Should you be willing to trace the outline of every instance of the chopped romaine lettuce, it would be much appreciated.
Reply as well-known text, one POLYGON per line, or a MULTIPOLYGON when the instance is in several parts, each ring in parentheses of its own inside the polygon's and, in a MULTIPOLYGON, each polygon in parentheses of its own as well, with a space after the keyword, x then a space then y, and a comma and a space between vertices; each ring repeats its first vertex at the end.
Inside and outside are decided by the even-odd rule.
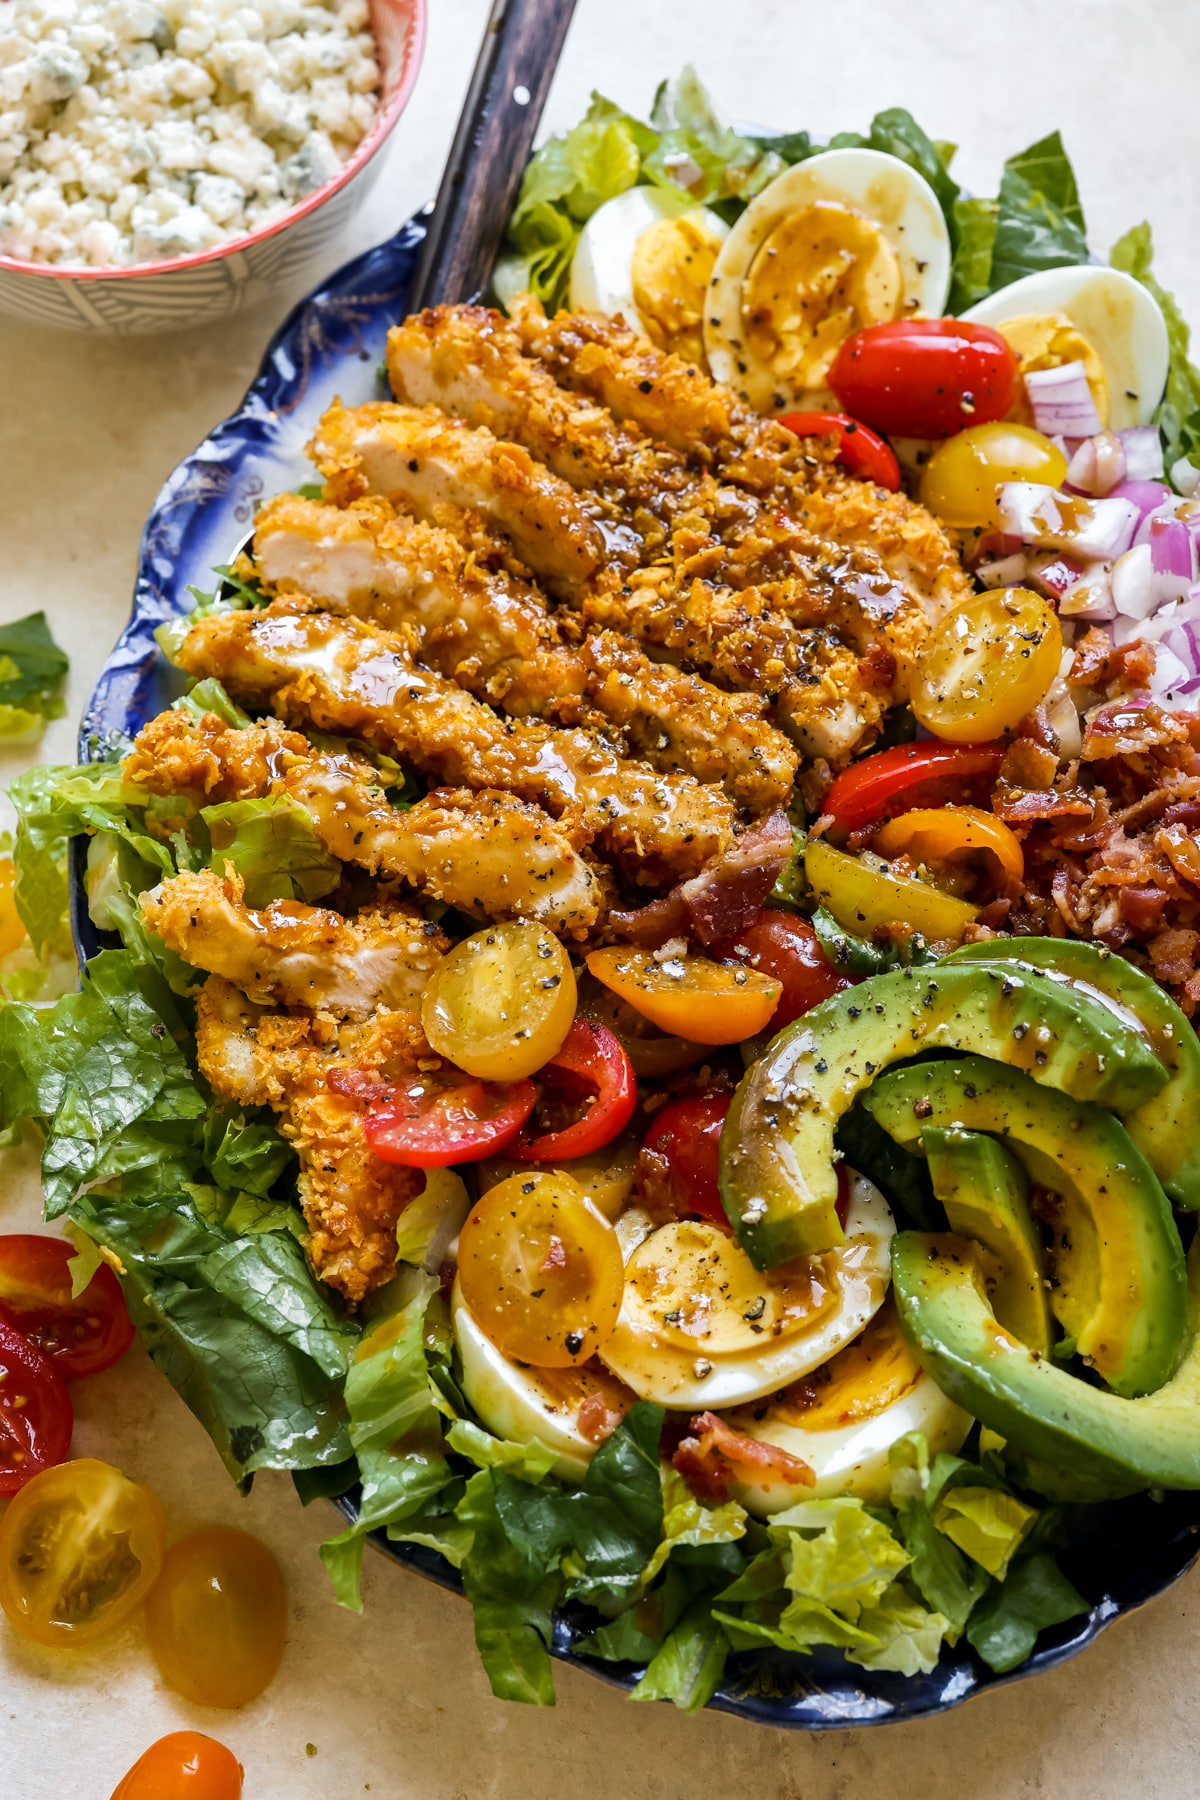
POLYGON ((44 613, 39 611, 0 628, 0 738, 11 743, 36 740, 48 720, 62 715, 65 706, 58 692, 69 669, 69 659, 54 640, 44 613))
POLYGON ((1153 245, 1150 224, 1144 222, 1131 228, 1112 249, 1110 261, 1114 267, 1132 275, 1147 288, 1161 308, 1167 327, 1170 357, 1166 391, 1154 418, 1164 439, 1164 460, 1169 471, 1181 457, 1200 467, 1200 371, 1190 359, 1190 329, 1173 295, 1161 286, 1152 273, 1153 245))
POLYGON ((342 865, 321 846, 307 811, 287 794, 270 795, 230 801, 203 808, 200 816, 211 837, 213 867, 219 870, 230 864, 244 883, 244 902, 251 907, 262 907, 277 899, 294 899, 313 904, 338 888, 342 865))

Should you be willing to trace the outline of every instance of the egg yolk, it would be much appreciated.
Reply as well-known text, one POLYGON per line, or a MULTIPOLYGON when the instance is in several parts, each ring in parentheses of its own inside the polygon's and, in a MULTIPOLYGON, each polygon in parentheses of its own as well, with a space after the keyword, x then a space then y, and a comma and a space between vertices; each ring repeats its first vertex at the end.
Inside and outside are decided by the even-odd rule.
POLYGON ((889 1300, 858 1338, 826 1363, 787 1388, 772 1402, 771 1418, 809 1430, 831 1430, 875 1416, 914 1388, 922 1372, 903 1338, 893 1303, 889 1300))
POLYGON ((695 215, 658 219, 641 233, 634 248, 631 272, 632 297, 647 335, 658 348, 704 366, 702 323, 705 294, 721 244, 719 238, 695 215))
MULTIPOLYGON (((1102 426, 1107 426, 1109 415, 1109 394, 1103 363, 1095 347, 1064 314, 1030 314, 1001 322, 996 326, 1018 356, 1021 375, 1054 368, 1077 361, 1082 363, 1102 426)), ((1030 425, 1035 423, 1023 381, 1018 384, 1016 400, 1008 415, 1012 421, 1030 425)))
POLYGON ((794 391, 821 387, 842 340, 859 328, 896 319, 903 303, 903 279, 899 256, 877 223, 840 201, 822 200, 784 216, 758 248, 743 285, 742 321, 749 349, 794 391))

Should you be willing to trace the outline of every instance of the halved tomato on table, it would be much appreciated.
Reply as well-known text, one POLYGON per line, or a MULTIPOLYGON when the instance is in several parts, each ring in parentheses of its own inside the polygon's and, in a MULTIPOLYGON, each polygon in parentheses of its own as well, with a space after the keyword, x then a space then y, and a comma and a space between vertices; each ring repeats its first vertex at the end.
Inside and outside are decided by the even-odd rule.
POLYGON ((73 1411, 66 1385, 48 1358, 23 1334, 0 1317, 0 1496, 15 1494, 43 1471, 63 1462, 69 1453, 73 1424, 73 1411))
POLYGON ((135 1333, 119 1283, 107 1264, 99 1267, 79 1296, 72 1296, 71 1262, 75 1253, 69 1241, 39 1234, 9 1234, 0 1236, 0 1320, 7 1320, 39 1349, 66 1381, 101 1372, 116 1362, 130 1346, 135 1333))

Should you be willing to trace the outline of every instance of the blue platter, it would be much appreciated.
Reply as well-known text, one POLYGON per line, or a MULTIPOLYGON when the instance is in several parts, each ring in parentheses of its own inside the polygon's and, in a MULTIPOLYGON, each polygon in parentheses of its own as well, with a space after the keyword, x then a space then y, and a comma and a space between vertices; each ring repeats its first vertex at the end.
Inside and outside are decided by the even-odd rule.
MULTIPOLYGON (((377 374, 389 325, 403 313, 424 228, 417 216, 388 241, 350 262, 300 304, 278 331, 240 408, 179 465, 162 489, 144 531, 132 615, 90 698, 81 726, 80 759, 109 756, 181 691, 155 643, 155 627, 191 609, 190 587, 213 589, 213 566, 228 562, 248 534, 257 501, 312 478, 302 447, 335 394, 352 404, 380 396, 377 374)), ((734 1655, 712 1707, 779 1728, 841 1729, 939 1713, 978 1693, 1055 1666, 1084 1649, 1108 1623, 1146 1603, 1178 1579, 1200 1553, 1200 1494, 1173 1494, 1156 1501, 1148 1495, 1080 1512, 1061 1564, 1091 1604, 1087 1616, 1044 1633, 1032 1658, 1007 1677, 991 1674, 964 1642, 946 1653, 932 1674, 910 1678, 854 1668, 833 1652, 817 1652, 807 1661, 771 1650, 734 1655)), ((569 1608, 555 1623, 553 1653, 620 1687, 631 1688, 640 1671, 572 1653, 587 1627, 569 1608)), ((441 1557, 421 1547, 394 1545, 376 1532, 377 1547, 400 1564, 453 1591, 462 1592, 459 1576, 441 1557)), ((80 858, 74 890, 75 939, 82 956, 100 947, 83 905, 80 858)), ((349 1520, 357 1515, 353 1493, 336 1503, 349 1520)))

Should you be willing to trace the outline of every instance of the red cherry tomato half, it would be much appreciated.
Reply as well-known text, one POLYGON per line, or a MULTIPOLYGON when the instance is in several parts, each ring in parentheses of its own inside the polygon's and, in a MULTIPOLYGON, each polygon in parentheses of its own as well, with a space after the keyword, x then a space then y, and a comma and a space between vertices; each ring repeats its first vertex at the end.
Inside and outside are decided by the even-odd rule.
POLYGON ((372 1152, 386 1162, 414 1168, 435 1168, 479 1160, 503 1150, 520 1131, 533 1109, 537 1093, 528 1079, 506 1084, 489 1083, 454 1069, 383 1084, 356 1070, 333 1070, 327 1084, 334 1091, 369 1102, 362 1128, 372 1152))
POLYGON ((637 1176, 645 1197, 658 1208, 669 1208, 679 1218, 698 1216, 727 1230, 731 1229, 720 1195, 718 1179, 720 1135, 733 1096, 714 1092, 688 1096, 669 1103, 656 1114, 643 1141, 637 1176))
POLYGON ((556 1161, 589 1155, 620 1135, 637 1105, 637 1080, 631 1063, 615 1034, 602 1025, 577 1016, 560 1051, 537 1075, 541 1090, 540 1113, 550 1120, 552 1128, 538 1135, 524 1137, 511 1147, 511 1155, 525 1161, 556 1161))
POLYGON ((743 932, 712 947, 712 953, 723 960, 737 960, 781 981, 784 991, 767 1029, 774 1033, 852 983, 830 964, 809 921, 784 910, 767 909, 743 932))
POLYGON ((958 745, 944 742, 920 741, 891 747, 855 763, 836 777, 825 797, 823 811, 843 829, 851 832, 917 806, 985 798, 999 771, 1005 750, 1000 744, 958 745))
POLYGON ((836 457, 851 474, 891 491, 899 491, 901 484, 900 466, 889 445, 874 431, 846 414, 827 412, 804 412, 779 415, 778 421, 800 436, 834 436, 838 439, 836 457))
POLYGON ((180 1731, 164 1737, 150 1747, 119 1783, 110 1800, 241 1800, 244 1771, 231 1751, 214 1739, 194 1731, 180 1731))
POLYGON ((79 1297, 72 1298, 70 1264, 74 1249, 66 1240, 35 1234, 0 1235, 0 1315, 37 1346, 65 1380, 78 1379, 107 1369, 123 1355, 136 1335, 120 1286, 111 1268, 101 1265, 79 1297))
POLYGON ((0 1318, 0 1496, 12 1495, 43 1470, 64 1462, 69 1453, 73 1424, 73 1410, 66 1384, 50 1362, 32 1342, 6 1321, 0 1318))
POLYGON ((895 436, 926 438, 950 436, 968 426, 1002 420, 1010 411, 1016 392, 1018 362, 1012 347, 991 327, 946 318, 905 320, 866 327, 845 339, 829 371, 829 385, 848 412, 874 429, 895 436))

